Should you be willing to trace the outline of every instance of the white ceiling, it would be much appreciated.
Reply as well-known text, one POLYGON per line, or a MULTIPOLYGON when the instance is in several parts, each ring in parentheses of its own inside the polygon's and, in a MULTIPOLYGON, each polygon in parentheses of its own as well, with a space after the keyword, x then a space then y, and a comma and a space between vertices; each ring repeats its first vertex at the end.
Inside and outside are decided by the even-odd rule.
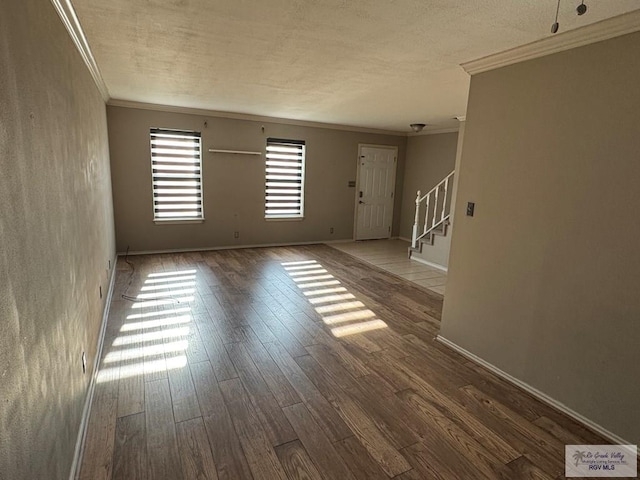
MULTIPOLYGON (((469 78, 459 64, 550 36, 557 0, 155 0, 71 0, 112 99, 285 118, 407 132, 411 122, 426 122, 432 130, 455 126, 455 116, 465 115, 469 78)), ((586 0, 588 12, 579 18, 574 10, 581 0, 561 0, 560 28, 562 32, 640 8, 639 0, 586 0)))

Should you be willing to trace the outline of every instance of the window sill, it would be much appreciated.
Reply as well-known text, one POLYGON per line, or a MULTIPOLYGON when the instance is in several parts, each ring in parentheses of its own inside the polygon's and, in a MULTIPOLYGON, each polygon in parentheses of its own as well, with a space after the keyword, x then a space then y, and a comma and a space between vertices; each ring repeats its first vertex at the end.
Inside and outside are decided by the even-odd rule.
POLYGON ((202 223, 204 222, 204 218, 200 218, 202 219, 173 219, 161 220, 157 219, 153 222, 158 225, 177 224, 187 224, 202 223))
POLYGON ((274 221, 300 221, 304 220, 304 216, 301 216, 297 217, 265 217, 265 221, 271 222, 274 221))

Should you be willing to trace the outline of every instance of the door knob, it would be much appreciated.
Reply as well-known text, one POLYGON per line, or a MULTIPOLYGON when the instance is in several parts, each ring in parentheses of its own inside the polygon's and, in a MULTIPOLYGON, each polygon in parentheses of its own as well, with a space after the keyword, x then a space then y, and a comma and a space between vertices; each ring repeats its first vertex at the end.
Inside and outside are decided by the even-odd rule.
POLYGON ((365 203, 361 200, 360 199, 359 204, 363 204, 365 203))

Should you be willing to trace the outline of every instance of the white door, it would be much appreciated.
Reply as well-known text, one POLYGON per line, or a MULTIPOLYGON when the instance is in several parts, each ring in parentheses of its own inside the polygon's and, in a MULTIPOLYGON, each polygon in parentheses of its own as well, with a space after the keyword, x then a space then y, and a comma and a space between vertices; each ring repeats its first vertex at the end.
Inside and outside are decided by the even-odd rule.
POLYGON ((359 149, 358 168, 358 185, 356 193, 356 227, 355 240, 390 238, 393 216, 394 194, 397 158, 397 147, 367 146, 361 145, 359 149))

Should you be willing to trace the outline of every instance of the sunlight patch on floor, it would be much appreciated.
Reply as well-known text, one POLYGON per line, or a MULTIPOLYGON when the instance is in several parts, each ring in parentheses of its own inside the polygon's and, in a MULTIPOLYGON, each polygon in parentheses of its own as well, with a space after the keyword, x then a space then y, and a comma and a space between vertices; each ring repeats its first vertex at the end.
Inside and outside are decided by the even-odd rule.
POLYGON ((137 302, 132 305, 132 308, 135 309, 147 308, 166 305, 171 305, 177 303, 188 303, 194 300, 194 296, 187 296, 183 297, 176 297, 159 299, 155 300, 143 301, 137 302))
POLYGON ((96 379, 97 383, 102 383, 108 381, 116 381, 120 379, 124 379, 146 374, 178 369, 183 368, 187 365, 187 357, 184 355, 175 356, 175 357, 151 361, 146 361, 142 363, 123 365, 111 368, 103 368, 99 371, 96 379))
POLYGON ((183 288, 189 286, 195 286, 195 281, 184 281, 177 283, 160 284, 156 284, 149 286, 142 287, 140 291, 149 291, 168 290, 176 288, 183 288))
POLYGON ((131 359, 148 357, 166 353, 179 352, 184 352, 188 347, 188 341, 184 340, 163 344, 159 344, 133 349, 128 349, 117 352, 110 352, 104 357, 103 362, 106 363, 113 363, 118 361, 131 360, 131 359))
POLYGON ((128 315, 126 318, 128 320, 161 316, 182 313, 186 313, 191 311, 191 307, 181 307, 183 308, 171 309, 167 309, 160 311, 153 311, 128 315))
POLYGON ((335 287, 333 288, 328 288, 303 292, 305 296, 313 296, 324 295, 333 293, 346 292, 347 290, 346 288, 342 287, 335 287))
POLYGON ((121 332, 128 332, 138 330, 142 330, 154 328, 160 328, 166 326, 187 323, 192 321, 191 315, 181 315, 183 316, 168 317, 160 319, 146 320, 146 321, 126 323, 120 329, 121 332))
POLYGON ((318 282, 314 282, 306 284, 298 284, 298 287, 302 289, 309 288, 316 288, 334 285, 338 285, 341 283, 337 280, 328 280, 330 281, 318 282))
POLYGON ((312 305, 330 303, 338 301, 349 300, 357 298, 353 294, 349 293, 344 294, 337 294, 320 297, 316 297, 307 299, 312 305))
POLYGON ((293 279, 296 283, 312 281, 325 280, 329 280, 334 278, 332 275, 328 274, 326 275, 317 275, 313 276, 299 277, 293 278, 293 279))
POLYGON ((328 273, 327 270, 323 269, 315 269, 313 270, 308 270, 296 272, 288 272, 291 277, 298 277, 303 275, 322 274, 328 273))
POLYGON ((120 327, 119 333, 103 356, 102 363, 96 378, 99 383, 176 369, 183 368, 187 365, 186 353, 189 347, 189 337, 192 332, 193 319, 189 303, 194 299, 196 283, 196 270, 182 270, 178 271, 150 273, 145 280, 143 285, 134 297, 123 297, 134 302, 127 308, 136 313, 129 313, 120 327))
POLYGON ((183 275, 194 275, 198 272, 195 270, 186 270, 182 271, 164 272, 156 273, 147 274, 149 279, 170 277, 175 277, 183 275))
POLYGON ((377 319, 371 321, 356 323, 349 325, 342 326, 336 327, 332 329, 332 333, 337 337, 341 337, 355 334, 359 333, 363 333, 368 331, 375 330, 387 327, 386 323, 381 320, 377 319))
POLYGON ((185 276, 179 275, 176 276, 172 278, 163 278, 147 279, 144 283, 149 285, 158 284, 163 284, 163 282, 168 282, 176 279, 181 281, 184 282, 197 279, 195 275, 187 275, 185 276))
POLYGON ((327 313, 348 310, 356 309, 365 308, 365 304, 359 301, 354 301, 352 302, 343 302, 336 304, 319 307, 315 308, 316 312, 322 315, 327 313))
POLYGON ((375 317, 375 313, 368 309, 366 310, 360 310, 352 312, 338 314, 325 316, 323 318, 324 322, 328 324, 333 324, 351 321, 356 320, 369 319, 375 317))
POLYGON ((332 275, 320 264, 314 260, 305 260, 296 262, 285 262, 281 264, 290 277, 302 291, 308 302, 313 305, 316 312, 321 316, 324 323, 330 327, 332 334, 336 337, 343 337, 387 327, 386 323, 376 318, 376 314, 363 303, 345 287, 332 275))

